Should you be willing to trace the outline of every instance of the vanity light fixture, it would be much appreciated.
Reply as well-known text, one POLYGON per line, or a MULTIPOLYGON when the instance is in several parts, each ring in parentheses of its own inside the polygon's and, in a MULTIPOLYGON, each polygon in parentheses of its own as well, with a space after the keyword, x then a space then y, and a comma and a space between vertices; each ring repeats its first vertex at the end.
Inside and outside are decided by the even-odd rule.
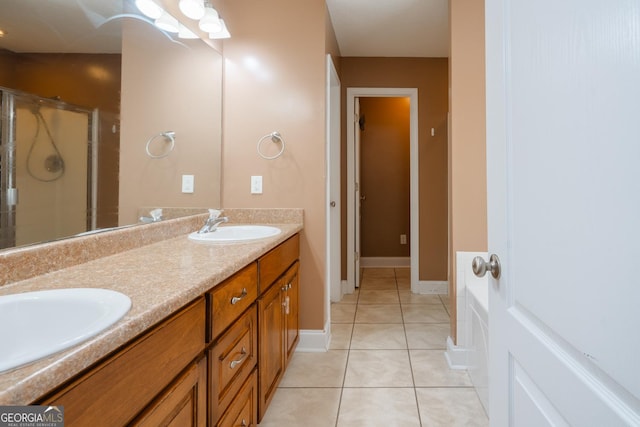
POLYGON ((182 24, 179 24, 179 26, 178 37, 182 39, 195 39, 200 38, 196 34, 187 27, 182 24))
POLYGON ((165 11, 164 11, 160 17, 155 20, 155 26, 165 31, 172 33, 179 33, 179 24, 177 19, 165 11))
POLYGON ((212 39, 227 39, 231 37, 230 32, 229 32, 223 19, 220 19, 221 29, 220 31, 216 32, 210 32, 209 34, 209 38, 212 39))
POLYGON ((135 0, 135 4, 138 9, 146 16, 151 19, 158 19, 162 15, 163 11, 162 7, 161 7, 152 0, 135 0))
POLYGON ((218 12, 214 8, 207 5, 205 8, 205 12, 204 16, 200 19, 199 23, 199 27, 203 32, 210 33, 214 33, 218 32, 222 30, 222 26, 219 17, 218 12))
POLYGON ((201 19, 205 14, 205 9, 204 0, 179 0, 179 8, 183 14, 187 17, 192 19, 197 20, 201 19))

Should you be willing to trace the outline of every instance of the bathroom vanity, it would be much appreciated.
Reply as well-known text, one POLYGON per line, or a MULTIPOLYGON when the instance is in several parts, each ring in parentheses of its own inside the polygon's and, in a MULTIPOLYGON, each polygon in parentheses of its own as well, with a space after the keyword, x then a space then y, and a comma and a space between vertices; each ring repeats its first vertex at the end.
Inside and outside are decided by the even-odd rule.
POLYGON ((77 284, 93 277, 92 286, 110 288, 129 295, 133 303, 130 312, 110 329, 78 346, 0 375, 0 404, 40 404, 64 406, 66 426, 95 426, 137 425, 216 426, 257 425, 266 410, 298 341, 299 252, 302 221, 277 225, 282 231, 281 235, 247 243, 207 244, 192 242, 182 235, 2 287, 0 293, 24 291, 77 284))

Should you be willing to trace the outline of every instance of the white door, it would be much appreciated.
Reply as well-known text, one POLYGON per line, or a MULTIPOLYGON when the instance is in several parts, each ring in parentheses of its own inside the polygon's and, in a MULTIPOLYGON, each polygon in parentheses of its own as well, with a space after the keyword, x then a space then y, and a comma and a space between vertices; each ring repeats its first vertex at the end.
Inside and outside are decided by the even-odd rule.
POLYGON ((503 272, 499 279, 490 278, 489 310, 490 338, 490 417, 492 426, 544 426, 548 425, 603 426, 640 425, 640 282, 637 265, 640 261, 640 3, 636 0, 486 0, 487 134, 489 252, 499 255, 503 272))
POLYGON ((354 108, 355 114, 354 119, 357 123, 354 127, 354 164, 355 194, 355 225, 354 229, 355 257, 355 287, 358 288, 360 284, 360 264, 361 242, 361 211, 363 196, 360 188, 361 178, 361 141, 360 112, 360 105, 359 98, 354 98, 354 108))

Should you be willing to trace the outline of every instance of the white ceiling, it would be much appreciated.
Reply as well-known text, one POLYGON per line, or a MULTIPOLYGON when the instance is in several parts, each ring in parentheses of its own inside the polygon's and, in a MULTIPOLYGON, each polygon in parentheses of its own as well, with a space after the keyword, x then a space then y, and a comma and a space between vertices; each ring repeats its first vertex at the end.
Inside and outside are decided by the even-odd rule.
POLYGON ((448 0, 326 0, 342 56, 387 57, 449 57, 449 35, 448 0))

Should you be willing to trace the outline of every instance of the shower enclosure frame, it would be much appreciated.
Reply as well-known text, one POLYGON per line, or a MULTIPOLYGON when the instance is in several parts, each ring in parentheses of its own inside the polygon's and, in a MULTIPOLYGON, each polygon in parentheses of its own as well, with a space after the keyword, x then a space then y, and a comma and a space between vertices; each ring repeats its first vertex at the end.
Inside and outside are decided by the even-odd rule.
POLYGON ((16 98, 32 101, 36 105, 87 115, 87 200, 86 205, 87 209, 86 230, 96 229, 97 217, 98 139, 99 131, 99 112, 97 108, 92 110, 54 99, 41 97, 36 95, 0 86, 0 199, 0 249, 14 247, 16 243, 16 206, 19 201, 16 178, 16 98))

